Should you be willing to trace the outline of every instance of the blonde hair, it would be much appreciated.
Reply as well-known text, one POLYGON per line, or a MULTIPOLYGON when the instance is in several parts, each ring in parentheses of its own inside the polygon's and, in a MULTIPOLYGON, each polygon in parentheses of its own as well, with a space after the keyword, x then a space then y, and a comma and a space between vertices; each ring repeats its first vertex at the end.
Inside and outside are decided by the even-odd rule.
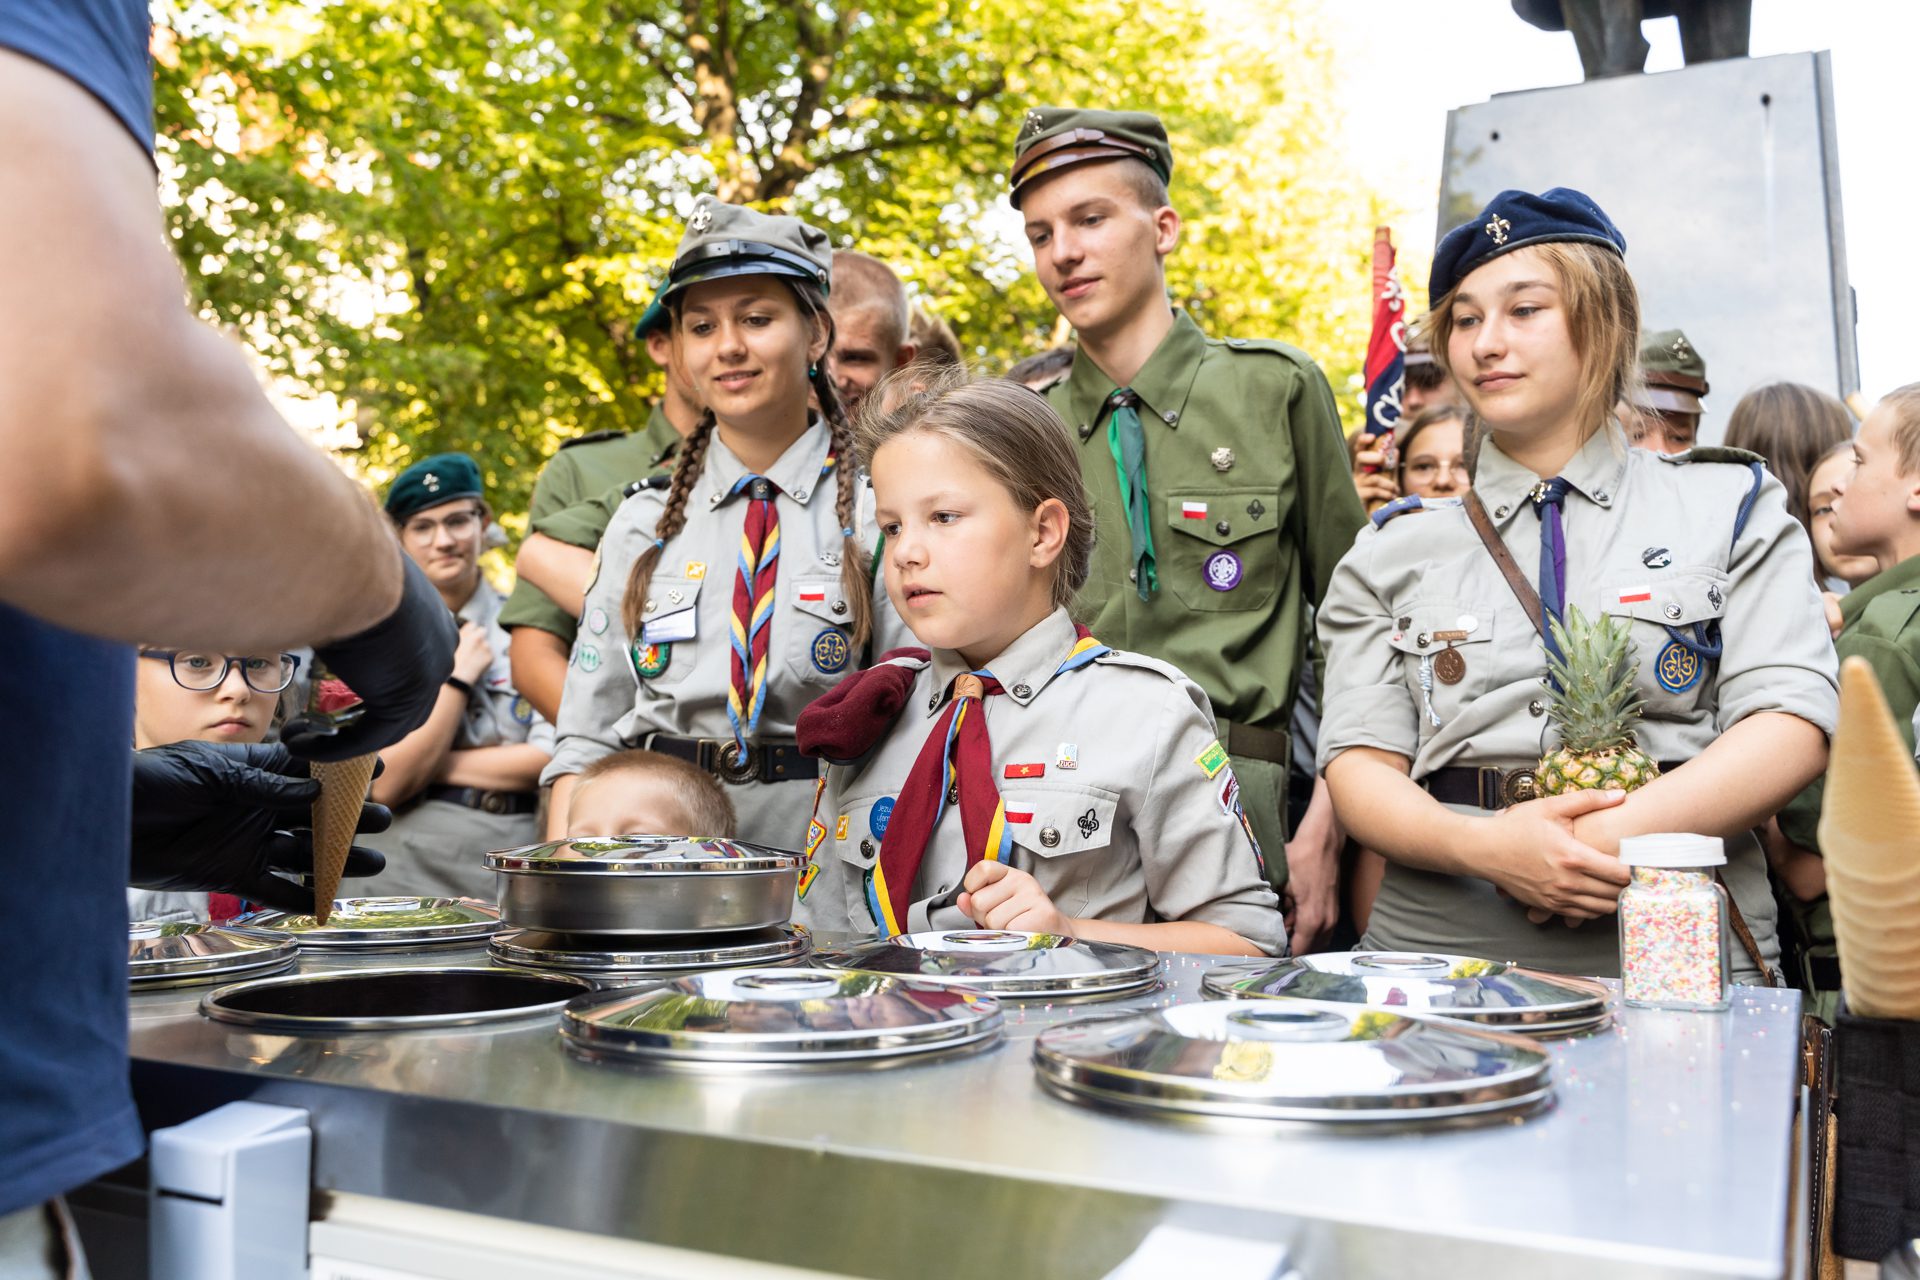
POLYGON ((590 783, 616 774, 633 777, 657 777, 666 783, 691 828, 689 832, 660 834, 681 834, 730 838, 736 835, 737 820, 734 809, 723 787, 711 774, 689 762, 648 750, 632 749, 614 753, 591 762, 581 770, 574 791, 575 797, 590 783))
POLYGON ((1920 381, 1903 385, 1890 392, 1876 404, 1875 409, 1888 408, 1893 413, 1892 436, 1899 453, 1900 472, 1904 477, 1920 473, 1920 381))
MULTIPOLYGON (((1582 369, 1575 409, 1585 439, 1606 425, 1618 404, 1637 402, 1640 310, 1637 289, 1622 257, 1611 249, 1591 243, 1574 241, 1536 244, 1521 251, 1535 253, 1554 270, 1564 306, 1569 337, 1582 369)), ((1423 324, 1430 337, 1431 358, 1449 376, 1453 376, 1449 349, 1453 325, 1452 308, 1461 287, 1457 286, 1433 305, 1423 324)))
POLYGON ((1031 513, 1048 500, 1060 500, 1069 516, 1065 542, 1053 568, 1052 599, 1056 606, 1067 607, 1088 578, 1094 537, 1092 514, 1070 430, 1038 392, 1002 379, 975 379, 963 365, 916 367, 918 362, 890 376, 867 400, 853 430, 862 470, 870 470, 875 452, 888 441, 913 430, 939 436, 963 448, 1004 487, 1021 511, 1031 513))

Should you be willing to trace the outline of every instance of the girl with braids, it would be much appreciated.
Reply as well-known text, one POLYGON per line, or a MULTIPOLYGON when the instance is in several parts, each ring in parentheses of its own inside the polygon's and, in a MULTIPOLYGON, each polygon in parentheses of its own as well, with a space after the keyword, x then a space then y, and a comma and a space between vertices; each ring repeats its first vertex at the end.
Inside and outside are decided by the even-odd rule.
POLYGON ((870 574, 875 545, 853 464, 851 437, 824 365, 833 332, 826 305, 831 259, 826 235, 794 218, 770 216, 703 197, 696 203, 658 304, 668 311, 675 353, 708 409, 679 452, 665 487, 642 486, 621 504, 602 538, 563 692, 555 755, 542 780, 554 783, 551 829, 562 829, 574 776, 587 765, 618 750, 637 746, 690 761, 728 783, 742 839, 791 848, 803 834, 817 763, 799 755, 791 736, 798 711, 853 666, 872 639, 887 647, 902 635, 896 614, 876 606, 870 574))
POLYGON ((1039 394, 1005 380, 972 382, 957 368, 905 371, 868 400, 857 434, 860 459, 871 467, 887 593, 925 649, 904 650, 844 680, 800 716, 800 749, 831 762, 816 801, 795 918, 817 930, 894 933, 973 928, 1041 932, 1189 952, 1255 955, 1284 951, 1285 925, 1239 802, 1239 787, 1203 690, 1164 662, 1108 649, 1071 620, 1066 606, 1087 579, 1095 531, 1072 436, 1039 394))

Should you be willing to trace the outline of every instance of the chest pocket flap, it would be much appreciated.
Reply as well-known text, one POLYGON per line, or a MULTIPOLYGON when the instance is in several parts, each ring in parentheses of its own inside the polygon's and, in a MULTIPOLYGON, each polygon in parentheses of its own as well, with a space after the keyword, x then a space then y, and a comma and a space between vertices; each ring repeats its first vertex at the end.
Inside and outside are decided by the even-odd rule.
POLYGON ((1727 577, 1722 571, 1701 567, 1648 577, 1643 569, 1638 580, 1623 576, 1619 586, 1610 586, 1601 603, 1606 613, 1658 625, 1680 628, 1716 622, 1725 615, 1727 577))
MULTIPOLYGON (((655 575, 650 582, 648 597, 643 603, 642 617, 643 627, 674 631, 685 631, 692 618, 681 619, 677 616, 696 608, 704 580, 684 577, 670 577, 655 575)), ((692 639, 692 632, 682 635, 666 635, 667 640, 692 639)))
POLYGON ((1493 609, 1487 605, 1457 601, 1429 602, 1399 606, 1388 641, 1399 652, 1416 657, 1436 655, 1449 647, 1463 648, 1493 641, 1495 621, 1493 609))
POLYGON ((1166 521, 1171 528, 1212 547, 1226 547, 1258 535, 1273 536, 1281 517, 1278 489, 1257 487, 1211 488, 1170 491, 1167 500, 1166 521))
POLYGON ((1033 857, 1049 859, 1106 848, 1111 843, 1119 798, 1112 792, 1090 786, 1044 787, 1029 785, 1002 787, 1001 794, 1013 843, 1033 857))
POLYGON ((851 604, 842 588, 840 576, 837 572, 831 575, 796 578, 792 585, 793 594, 791 602, 794 609, 832 624, 843 626, 850 625, 852 613, 851 604))

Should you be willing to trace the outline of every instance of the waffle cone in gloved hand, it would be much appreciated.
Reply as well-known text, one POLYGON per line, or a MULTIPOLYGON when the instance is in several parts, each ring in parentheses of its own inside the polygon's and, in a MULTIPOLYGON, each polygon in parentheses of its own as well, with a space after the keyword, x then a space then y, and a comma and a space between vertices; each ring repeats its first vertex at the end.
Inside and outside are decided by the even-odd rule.
POLYGON ((1920 966, 1912 962, 1920 943, 1920 920, 1908 904, 1920 894, 1920 775, 1868 662, 1850 657, 1842 666, 1839 726, 1833 738, 1819 830, 1844 986, 1850 1008, 1858 1014, 1887 1018, 1920 1018, 1920 966))
POLYGON ((343 761, 311 763, 311 775, 322 787, 312 807, 314 890, 315 895, 314 914, 317 923, 324 924, 331 913, 378 758, 375 752, 343 761))

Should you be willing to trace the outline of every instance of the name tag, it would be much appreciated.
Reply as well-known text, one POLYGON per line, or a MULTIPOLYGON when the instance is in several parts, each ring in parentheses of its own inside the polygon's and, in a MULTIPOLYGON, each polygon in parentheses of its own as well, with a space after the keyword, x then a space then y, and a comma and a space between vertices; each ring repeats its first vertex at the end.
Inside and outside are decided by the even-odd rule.
POLYGON ((669 614, 659 616, 644 625, 642 639, 646 643, 665 643, 689 640, 696 637, 696 611, 692 606, 669 614))

